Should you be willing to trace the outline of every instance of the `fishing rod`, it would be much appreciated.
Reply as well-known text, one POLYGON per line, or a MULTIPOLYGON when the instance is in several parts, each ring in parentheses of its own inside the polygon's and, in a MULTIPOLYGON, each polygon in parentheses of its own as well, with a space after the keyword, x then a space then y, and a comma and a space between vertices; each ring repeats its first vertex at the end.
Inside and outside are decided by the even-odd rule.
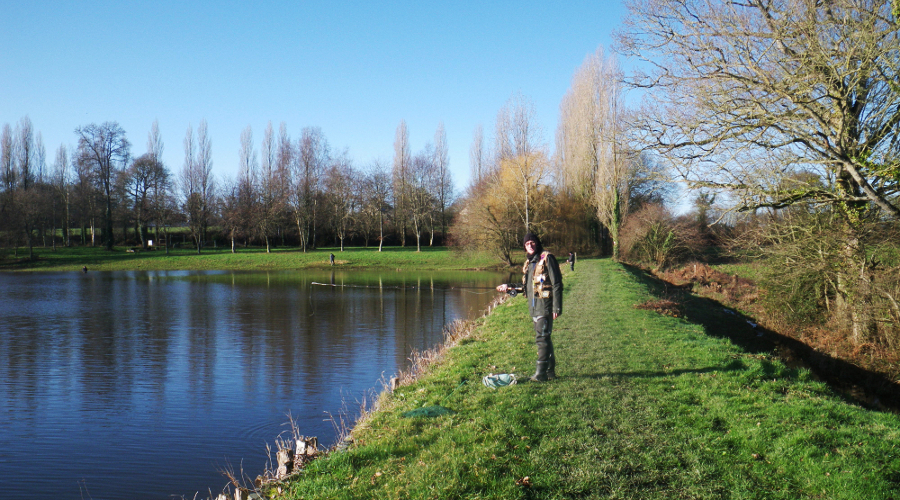
MULTIPOLYGON (((344 284, 322 283, 313 281, 310 285, 325 286, 329 286, 337 288, 358 288, 381 289, 408 289, 431 290, 451 290, 455 289, 466 290, 492 290, 496 291, 496 287, 472 286, 456 286, 444 287, 424 286, 408 285, 404 286, 364 285, 344 284)), ((508 284, 508 289, 506 293, 514 297, 519 293, 522 293, 523 289, 521 284, 508 284)))

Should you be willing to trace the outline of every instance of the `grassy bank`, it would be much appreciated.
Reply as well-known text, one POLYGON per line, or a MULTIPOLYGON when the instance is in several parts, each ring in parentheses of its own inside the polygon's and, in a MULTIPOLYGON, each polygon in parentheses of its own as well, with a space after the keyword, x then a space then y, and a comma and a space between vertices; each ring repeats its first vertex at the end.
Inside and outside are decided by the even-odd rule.
POLYGON ((27 249, 19 249, 17 259, 11 249, 0 250, 0 271, 79 271, 85 266, 91 271, 138 270, 287 270, 315 267, 329 267, 329 255, 334 253, 337 266, 346 268, 444 270, 463 269, 488 269, 497 267, 497 260, 486 253, 458 252, 443 247, 423 248, 420 253, 413 247, 386 247, 380 253, 376 248, 348 248, 341 252, 339 248, 322 248, 304 253, 296 248, 278 248, 269 253, 260 248, 243 248, 232 254, 229 248, 206 249, 200 254, 190 249, 173 249, 167 254, 164 250, 129 252, 124 248, 117 248, 111 251, 99 248, 82 247, 49 249, 35 249, 36 259, 27 260, 27 249))
POLYGON ((311 463, 297 479, 283 487, 283 498, 497 498, 735 498, 790 499, 806 498, 891 499, 900 491, 900 417, 845 401, 805 370, 787 367, 766 351, 751 327, 720 309, 670 311, 670 316, 634 306, 654 301, 656 286, 639 273, 605 259, 580 262, 577 272, 567 274, 564 315, 557 321, 554 334, 560 379, 546 384, 523 383, 493 391, 481 385, 481 378, 488 373, 516 372, 522 380, 533 370, 535 350, 524 298, 511 299, 479 321, 475 330, 417 381, 381 398, 379 408, 354 430, 352 446, 311 463), (454 412, 436 417, 403 417, 403 412, 438 404, 454 412))

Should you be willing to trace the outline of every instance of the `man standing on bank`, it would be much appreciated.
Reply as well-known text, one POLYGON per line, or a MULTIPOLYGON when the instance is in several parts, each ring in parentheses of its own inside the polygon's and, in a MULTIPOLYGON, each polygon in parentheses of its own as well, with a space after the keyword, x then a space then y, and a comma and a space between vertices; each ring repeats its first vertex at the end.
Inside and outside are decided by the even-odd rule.
MULTIPOLYGON (((537 370, 530 380, 537 382, 542 382, 556 378, 555 367, 556 361, 551 337, 553 322, 562 312, 562 294, 563 290, 562 277, 557 260, 552 254, 544 250, 538 237, 532 233, 527 233, 523 242, 527 255, 523 268, 523 282, 525 295, 529 303, 529 312, 533 320, 536 337, 537 353, 537 370)), ((498 292, 507 292, 511 285, 503 284, 497 287, 498 292)))

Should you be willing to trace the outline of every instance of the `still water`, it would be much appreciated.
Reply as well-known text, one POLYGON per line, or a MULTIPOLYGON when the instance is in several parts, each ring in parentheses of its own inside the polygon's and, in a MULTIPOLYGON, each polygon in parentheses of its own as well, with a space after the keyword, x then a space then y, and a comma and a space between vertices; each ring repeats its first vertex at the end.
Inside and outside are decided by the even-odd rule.
POLYGON ((477 317, 496 294, 486 289, 503 281, 503 274, 475 272, 216 272, 117 272, 0 274, 0 498, 116 500, 137 499, 202 498, 217 494, 227 482, 219 470, 229 468, 253 478, 262 472, 267 462, 266 447, 282 432, 289 437, 289 414, 305 436, 317 436, 326 447, 334 444, 336 433, 331 417, 358 408, 358 402, 380 384, 379 380, 405 367, 411 350, 428 348, 441 341, 442 326, 456 319, 477 317))

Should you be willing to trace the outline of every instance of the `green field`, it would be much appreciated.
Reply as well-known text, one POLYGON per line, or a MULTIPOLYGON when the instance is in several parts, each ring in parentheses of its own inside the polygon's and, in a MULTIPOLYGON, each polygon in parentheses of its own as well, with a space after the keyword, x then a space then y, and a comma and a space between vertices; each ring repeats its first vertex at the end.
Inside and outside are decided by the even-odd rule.
POLYGON ((386 498, 549 499, 572 498, 635 499, 671 498, 676 499, 893 499, 900 490, 900 417, 845 401, 804 369, 789 368, 780 362, 743 320, 696 300, 668 315, 634 307, 656 299, 656 285, 639 272, 608 260, 586 260, 566 276, 565 308, 554 330, 560 379, 543 384, 524 382, 495 391, 480 383, 485 374, 511 372, 524 379, 533 371, 535 348, 524 299, 511 299, 477 322, 476 329, 414 383, 380 397, 378 408, 353 430, 351 446, 310 463, 297 479, 283 486, 279 498, 386 498), (437 404, 453 411, 438 417, 403 417, 403 413, 437 404))
POLYGON ((346 268, 441 270, 462 269, 496 269, 498 261, 486 253, 460 252, 441 247, 424 248, 419 253, 412 247, 386 247, 379 253, 377 248, 348 248, 343 251, 337 248, 320 248, 313 251, 303 252, 296 248, 278 248, 269 253, 260 248, 242 248, 232 254, 229 248, 204 249, 200 255, 193 249, 171 249, 168 254, 163 250, 128 252, 126 248, 117 247, 111 252, 101 248, 81 247, 68 248, 60 247, 54 251, 48 248, 35 248, 36 260, 27 260, 27 249, 19 249, 17 259, 11 249, 0 250, 0 271, 69 271, 80 270, 86 266, 90 271, 135 270, 289 270, 314 267, 330 267, 329 256, 334 253, 336 266, 346 268))

